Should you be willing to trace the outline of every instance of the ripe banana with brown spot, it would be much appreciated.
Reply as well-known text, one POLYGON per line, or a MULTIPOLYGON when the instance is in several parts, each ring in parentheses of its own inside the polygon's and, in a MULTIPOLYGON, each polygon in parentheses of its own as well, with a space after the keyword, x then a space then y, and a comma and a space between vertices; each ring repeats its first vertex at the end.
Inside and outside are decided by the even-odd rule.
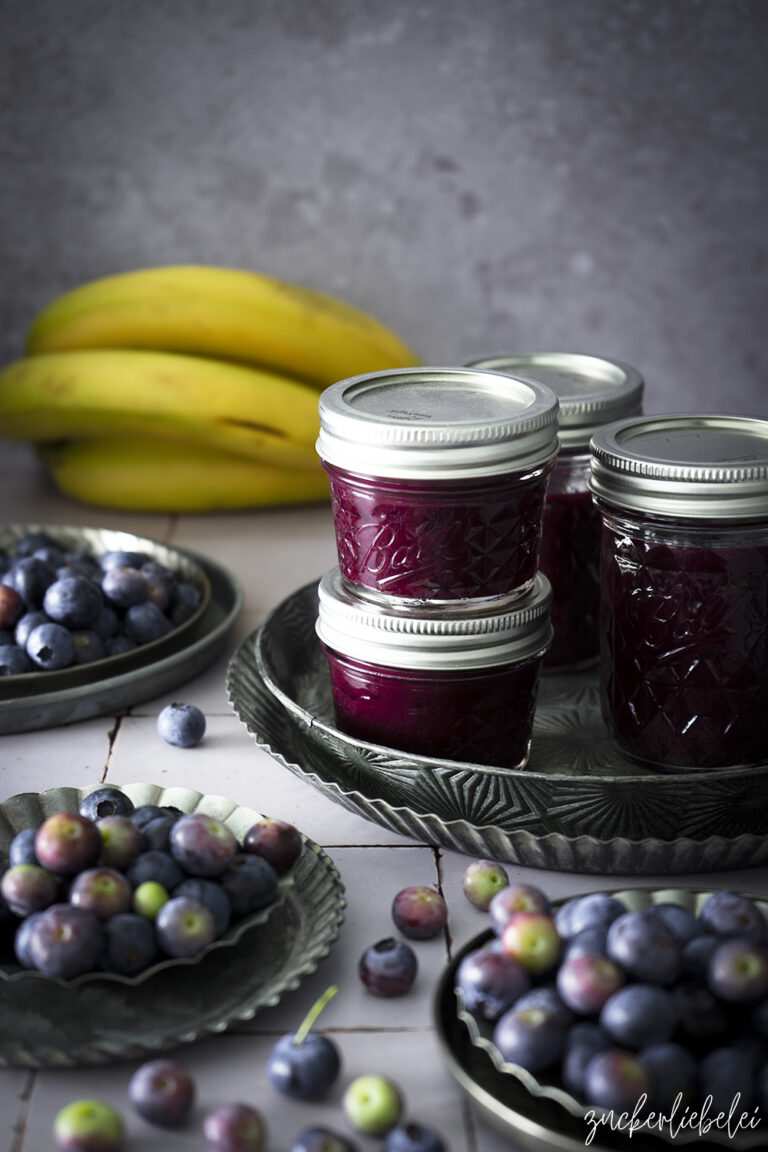
POLYGON ((293 504, 316 503, 329 500, 328 480, 319 465, 315 471, 292 469, 193 445, 149 437, 99 438, 41 445, 38 452, 60 491, 72 499, 92 506, 131 511, 179 513, 211 512, 293 504))
POLYGON ((148 351, 91 350, 39 354, 14 362, 0 372, 0 437, 39 443, 66 438, 145 435, 241 455, 285 467, 317 471, 319 466, 314 446, 318 428, 318 399, 316 390, 303 383, 270 372, 201 357, 148 351))
POLYGON ((255 272, 202 265, 180 265, 135 270, 92 281, 56 298, 37 315, 28 332, 27 353, 108 347, 176 351, 258 365, 293 378, 304 380, 321 389, 340 379, 372 371, 417 364, 415 353, 390 329, 373 317, 334 297, 255 272))

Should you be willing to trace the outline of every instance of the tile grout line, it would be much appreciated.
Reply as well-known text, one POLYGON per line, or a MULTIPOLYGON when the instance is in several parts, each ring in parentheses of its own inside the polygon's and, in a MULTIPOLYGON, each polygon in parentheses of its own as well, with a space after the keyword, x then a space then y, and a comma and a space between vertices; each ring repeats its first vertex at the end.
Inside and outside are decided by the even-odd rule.
POLYGON ((8 1152, 22 1152, 27 1126, 27 1122, 33 1089, 37 1078, 37 1070, 30 1070, 20 1095, 20 1104, 19 1109, 12 1133, 12 1143, 8 1152))

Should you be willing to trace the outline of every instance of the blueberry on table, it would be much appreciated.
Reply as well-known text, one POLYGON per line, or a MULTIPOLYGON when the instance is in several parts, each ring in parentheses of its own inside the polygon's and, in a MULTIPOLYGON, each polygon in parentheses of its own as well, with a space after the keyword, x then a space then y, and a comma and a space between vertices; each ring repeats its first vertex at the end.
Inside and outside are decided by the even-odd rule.
POLYGON ((279 875, 286 874, 301 854, 303 843, 301 835, 293 825, 287 822, 263 817, 248 829, 243 839, 243 850, 248 853, 260 856, 267 860, 279 875))
POLYGON ((97 1099, 84 1099, 71 1102, 59 1111, 54 1120, 53 1133, 57 1148, 65 1152, 116 1152, 124 1146, 125 1131, 123 1117, 110 1105, 97 1099))
POLYGON ((262 1114, 256 1109, 246 1104, 237 1102, 219 1106, 207 1114, 203 1123, 203 1132, 210 1152, 262 1152, 266 1148, 267 1132, 266 1122, 262 1114))
POLYGON ((202 711, 195 705, 177 702, 173 702, 162 709, 158 717, 157 726, 159 735, 168 743, 174 746, 186 749, 197 746, 203 738, 206 728, 206 720, 202 711))
POLYGON ((407 943, 390 937, 381 940, 366 949, 359 961, 358 970, 362 982, 372 994, 382 997, 402 995, 410 989, 416 978, 418 966, 416 955, 407 943))
POLYGON ((71 631, 62 624, 52 622, 37 625, 29 634, 26 645, 26 651, 35 666, 46 671, 52 671, 66 668, 74 662, 75 652, 75 644, 71 631))
POLYGON ((442 895, 433 888, 425 885, 413 885, 400 890, 393 899, 391 913, 394 924, 408 938, 420 940, 433 938, 441 933, 447 922, 447 905, 442 895))
POLYGON ((326 1004, 339 990, 332 985, 314 1004, 295 1033, 286 1034, 277 1041, 271 1050, 267 1062, 267 1072, 270 1082, 278 1092, 293 1099, 304 1100, 317 1100, 325 1094, 338 1077, 342 1065, 338 1045, 330 1038, 310 1031, 326 1004))
POLYGON ((138 1067, 129 1081, 129 1099, 136 1112, 148 1122, 166 1128, 180 1128, 189 1118, 196 1094, 195 1083, 185 1068, 173 1060, 160 1058, 146 1062, 138 1067))

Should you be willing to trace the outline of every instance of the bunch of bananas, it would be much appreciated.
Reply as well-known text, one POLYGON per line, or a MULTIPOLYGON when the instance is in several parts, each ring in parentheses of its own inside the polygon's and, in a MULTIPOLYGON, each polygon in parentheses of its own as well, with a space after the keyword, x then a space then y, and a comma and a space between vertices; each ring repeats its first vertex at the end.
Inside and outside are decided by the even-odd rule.
POLYGON ((318 393, 329 384, 351 375, 419 363, 413 353, 397 335, 374 318, 331 297, 254 272, 208 266, 186 265, 143 269, 92 281, 55 299, 35 317, 28 334, 25 357, 0 370, 0 438, 33 442, 62 492, 83 503, 136 511, 203 511, 325 500, 329 489, 314 448, 318 427, 318 393))

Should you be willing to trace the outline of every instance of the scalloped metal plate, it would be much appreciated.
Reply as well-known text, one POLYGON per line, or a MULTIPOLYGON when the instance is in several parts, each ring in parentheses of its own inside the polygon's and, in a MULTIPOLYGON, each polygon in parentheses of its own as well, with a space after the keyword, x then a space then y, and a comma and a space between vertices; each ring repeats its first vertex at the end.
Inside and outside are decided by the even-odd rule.
MULTIPOLYGON (((558 1085, 543 1081, 522 1067, 506 1061, 492 1039, 493 1026, 485 1021, 476 1019, 464 1006, 460 990, 455 988, 456 1014, 467 1029, 471 1043, 485 1052, 490 1058, 497 1071, 518 1081, 532 1096, 558 1104, 577 1119, 584 1120, 588 1113, 603 1114, 605 1110, 582 1102, 558 1085)), ((618 899, 631 911, 641 911, 658 903, 667 902, 678 904, 697 915, 707 898, 714 893, 710 890, 670 888, 666 889, 637 889, 601 890, 618 899)), ((713 1127, 710 1131, 711 1142, 740 1150, 765 1148, 765 1133, 761 1129, 741 1131, 731 1137, 726 1129, 713 1127)), ((674 1138, 665 1130, 653 1130, 656 1135, 670 1145, 687 1145, 701 1140, 698 1128, 683 1128, 674 1138)), ((768 922, 768 901, 752 895, 753 899, 768 922)), ((488 934, 484 933, 477 940, 485 940, 488 934)), ((556 901, 555 908, 564 902, 556 901)))
MULTIPOLYGON (((329 740, 330 686, 322 652, 309 638, 316 587, 313 583, 288 598, 266 622, 242 643, 230 662, 226 681, 230 704, 256 742, 293 773, 344 808, 408 838, 476 856, 552 870, 633 875, 716 871, 757 865, 768 860, 768 840, 765 835, 768 776, 762 774, 755 790, 731 779, 719 781, 651 775, 635 778, 524 771, 503 773, 479 766, 445 762, 443 775, 431 771, 433 762, 343 738, 329 740), (688 811, 689 834, 674 833, 678 812, 688 811), (263 678, 265 643, 272 656, 270 683, 263 678), (741 821, 745 823, 755 830, 730 833, 741 821), (639 817, 641 826, 652 829, 645 835, 635 835, 639 817), (290 706, 286 683, 295 697, 290 706)), ((562 722, 561 693, 578 706, 592 691, 578 676, 576 686, 556 677, 546 687, 545 705, 554 725, 562 722)), ((588 732, 579 741, 577 759, 589 754, 588 732)), ((539 716, 533 744, 542 731, 539 716)), ((557 757, 555 741, 549 749, 557 757)))
MULTIPOLYGON (((346 899, 338 871, 320 846, 303 836, 304 848, 292 871, 292 879, 266 921, 251 924, 230 947, 212 949, 194 964, 174 964, 153 975, 152 979, 133 983, 97 980, 83 982, 36 979, 0 981, 0 1067, 56 1067, 103 1064, 159 1052, 224 1030, 232 1024, 252 1019, 263 1008, 277 1004, 286 991, 295 989, 329 952, 343 922, 346 899)), ((167 788, 142 783, 123 786, 136 804, 172 804, 184 811, 203 810, 223 820, 241 838, 257 813, 223 797, 184 788, 167 788)), ((89 790, 69 788, 22 794, 0 805, 0 844, 5 845, 34 813, 47 815, 89 790)))

